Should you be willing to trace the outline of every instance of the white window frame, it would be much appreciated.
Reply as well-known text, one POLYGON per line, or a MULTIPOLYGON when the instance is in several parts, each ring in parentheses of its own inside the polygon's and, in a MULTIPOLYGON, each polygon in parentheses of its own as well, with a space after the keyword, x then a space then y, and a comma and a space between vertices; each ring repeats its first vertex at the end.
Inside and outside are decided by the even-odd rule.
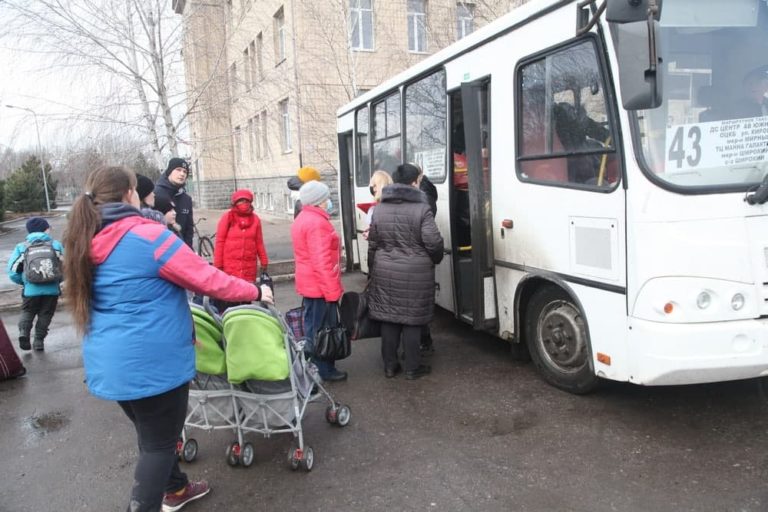
POLYGON ((374 37, 374 0, 350 0, 350 22, 349 26, 350 48, 356 51, 373 51, 375 46, 374 37), (366 46, 366 39, 364 31, 365 24, 363 21, 365 17, 370 17, 370 34, 369 38, 370 42, 369 46, 366 46), (358 28, 358 34, 357 41, 354 40, 354 29, 356 25, 358 28), (362 3, 367 1, 370 7, 364 7, 362 3))
POLYGON ((457 3, 457 40, 465 37, 474 31, 475 6, 473 3, 461 1, 457 3))
POLYGON ((281 140, 283 153, 288 153, 292 151, 291 131, 289 98, 286 98, 278 103, 281 121, 281 140))
POLYGON ((409 40, 409 51, 413 53, 427 53, 427 23, 427 0, 407 0, 407 16, 409 40), (420 2, 422 7, 422 12, 412 10, 412 2, 420 2), (419 44, 419 34, 423 35, 424 48, 421 48, 419 44), (410 44, 413 40, 413 46, 410 44))
POLYGON ((279 64, 286 59, 287 52, 286 43, 286 33, 284 9, 282 5, 274 15, 275 35, 275 49, 277 62, 275 64, 279 64))

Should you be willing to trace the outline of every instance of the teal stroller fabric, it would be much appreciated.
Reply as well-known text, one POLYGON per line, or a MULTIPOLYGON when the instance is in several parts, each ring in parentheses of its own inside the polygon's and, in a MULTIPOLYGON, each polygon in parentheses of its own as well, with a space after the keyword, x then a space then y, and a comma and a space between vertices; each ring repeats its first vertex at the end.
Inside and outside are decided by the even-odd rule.
POLYGON ((244 307, 230 309, 223 317, 223 331, 226 342, 226 363, 228 379, 232 384, 240 384, 248 380, 277 381, 287 379, 290 375, 290 363, 285 343, 285 333, 280 321, 264 311, 244 307))
POLYGON ((222 375, 227 373, 225 353, 222 344, 223 332, 221 327, 215 319, 201 307, 195 305, 191 305, 192 314, 195 330, 195 340, 196 368, 198 372, 210 375, 222 375))

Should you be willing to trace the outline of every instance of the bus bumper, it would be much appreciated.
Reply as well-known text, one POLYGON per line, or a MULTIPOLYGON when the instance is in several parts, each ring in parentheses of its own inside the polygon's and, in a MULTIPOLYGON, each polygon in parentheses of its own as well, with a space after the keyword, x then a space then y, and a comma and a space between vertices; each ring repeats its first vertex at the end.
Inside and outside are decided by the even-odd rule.
POLYGON ((749 320, 704 324, 670 324, 651 322, 632 318, 630 322, 629 339, 629 382, 645 385, 673 385, 703 383, 753 378, 768 375, 768 319, 749 320))

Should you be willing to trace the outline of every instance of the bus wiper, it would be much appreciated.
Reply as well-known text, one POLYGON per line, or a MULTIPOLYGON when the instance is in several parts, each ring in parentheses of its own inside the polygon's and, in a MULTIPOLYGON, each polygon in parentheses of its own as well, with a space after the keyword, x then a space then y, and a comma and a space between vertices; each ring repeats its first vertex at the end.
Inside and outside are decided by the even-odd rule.
POLYGON ((761 183, 753 192, 747 194, 744 200, 750 205, 761 204, 765 204, 768 200, 768 174, 766 174, 761 183))

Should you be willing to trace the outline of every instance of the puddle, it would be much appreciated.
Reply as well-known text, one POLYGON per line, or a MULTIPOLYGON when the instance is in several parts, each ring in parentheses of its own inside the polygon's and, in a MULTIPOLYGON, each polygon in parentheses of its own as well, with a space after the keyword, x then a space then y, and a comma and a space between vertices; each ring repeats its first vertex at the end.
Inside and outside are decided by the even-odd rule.
POLYGON ((62 412, 54 411, 52 412, 35 415, 25 418, 23 422, 23 426, 28 433, 37 437, 43 437, 49 434, 60 430, 69 423, 69 418, 62 412))

